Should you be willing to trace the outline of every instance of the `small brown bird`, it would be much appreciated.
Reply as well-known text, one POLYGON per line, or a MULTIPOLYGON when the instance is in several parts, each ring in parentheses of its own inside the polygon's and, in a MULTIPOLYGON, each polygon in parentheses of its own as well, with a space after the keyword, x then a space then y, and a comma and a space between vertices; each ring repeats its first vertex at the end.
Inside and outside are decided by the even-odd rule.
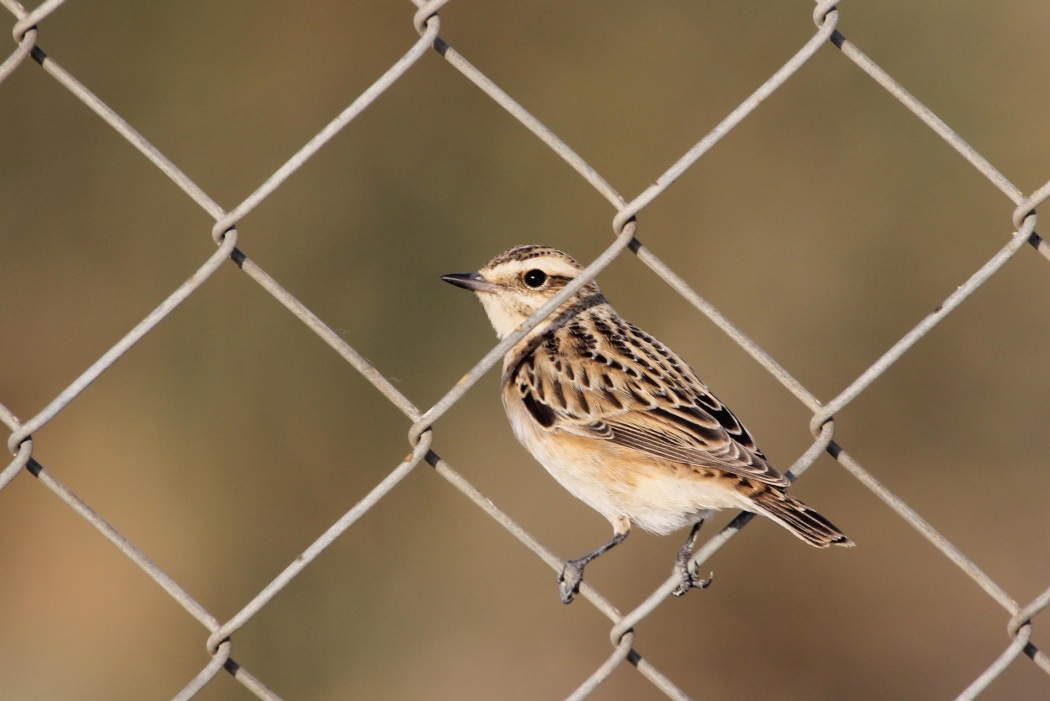
MULTIPOLYGON (((769 464, 749 433, 729 409, 718 400, 683 360, 658 340, 619 317, 592 281, 564 302, 557 311, 518 342, 504 357, 501 398, 516 437, 564 488, 604 516, 613 526, 615 537, 583 557, 567 561, 558 579, 563 603, 570 603, 578 591, 586 564, 626 539, 632 525, 663 535, 691 524, 690 535, 675 559, 681 581, 675 595, 710 584, 687 569, 702 522, 716 509, 740 509, 766 516, 814 547, 853 546, 851 541, 823 516, 787 494, 788 479, 769 464)), ((500 339, 504 338, 583 271, 572 257, 550 247, 524 244, 497 255, 478 272, 444 275, 442 280, 476 293, 500 339)))

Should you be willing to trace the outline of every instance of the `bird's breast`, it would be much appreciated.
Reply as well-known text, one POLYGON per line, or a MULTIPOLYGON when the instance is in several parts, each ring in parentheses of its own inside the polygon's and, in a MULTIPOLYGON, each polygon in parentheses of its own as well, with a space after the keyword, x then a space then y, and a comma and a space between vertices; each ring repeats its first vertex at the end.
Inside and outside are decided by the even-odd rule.
POLYGON ((751 505, 734 486, 735 480, 722 478, 709 471, 698 471, 689 465, 658 459, 599 438, 579 435, 556 425, 546 429, 536 421, 516 391, 504 391, 504 405, 515 436, 530 453, 566 490, 614 523, 618 518, 627 517, 636 525, 650 532, 666 534, 707 517, 711 511, 728 508, 747 508, 751 505))

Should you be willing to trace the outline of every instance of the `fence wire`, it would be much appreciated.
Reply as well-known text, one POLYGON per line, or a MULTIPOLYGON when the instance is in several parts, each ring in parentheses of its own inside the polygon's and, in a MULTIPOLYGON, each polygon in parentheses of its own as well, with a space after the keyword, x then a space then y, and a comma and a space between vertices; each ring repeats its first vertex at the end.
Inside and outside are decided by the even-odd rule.
MULTIPOLYGON (((12 430, 7 444, 14 458, 0 474, 0 489, 29 473, 102 534, 208 631, 207 648, 213 658, 174 698, 190 699, 224 669, 260 699, 279 699, 256 672, 246 669, 232 658, 234 635, 354 523, 394 489, 418 465, 424 461, 556 572, 564 563, 483 494, 433 450, 435 424, 530 329, 629 248, 656 275, 726 333, 812 412, 813 445, 791 466, 789 476, 796 479, 825 451, 1005 609, 1010 642, 958 697, 976 699, 1000 675, 1024 656, 1050 675, 1050 658, 1031 642, 1034 618, 1050 604, 1050 587, 1030 602, 1019 603, 952 543, 870 473, 834 439, 834 417, 1027 245, 1050 261, 1050 247, 1036 232, 1036 210, 1050 195, 1050 181, 1027 196, 933 113, 836 29, 840 13, 836 1, 817 2, 812 14, 817 30, 780 69, 633 199, 627 200, 563 140, 441 38, 439 9, 449 0, 420 1, 411 20, 419 38, 406 41, 407 51, 387 71, 236 207, 227 212, 175 164, 37 44, 39 26, 63 5, 63 0, 48 0, 29 13, 16 0, 0 0, 15 19, 12 31, 16 47, 0 65, 0 82, 18 70, 29 70, 30 58, 130 143, 216 221, 211 233, 218 247, 191 276, 36 415, 22 421, 0 404, 0 419, 12 430), (230 619, 220 620, 33 457, 33 434, 48 423, 190 296, 229 259, 339 354, 412 422, 407 436, 412 453, 230 619), (568 288, 538 311, 519 331, 497 344, 451 389, 430 408, 420 409, 357 351, 237 247, 237 224, 428 54, 430 48, 537 137, 613 206, 613 241, 568 288), (834 49, 862 70, 949 145, 1013 203, 1009 220, 1015 231, 998 252, 834 398, 823 403, 636 238, 635 217, 819 52, 834 49)), ((611 654, 568 698, 584 699, 626 661, 670 699, 688 699, 687 694, 634 646, 634 630, 668 598, 678 581, 672 575, 634 610, 622 612, 590 584, 583 583, 580 594, 610 620, 611 654)), ((692 561, 697 568, 733 538, 752 516, 743 512, 697 551, 692 561)))

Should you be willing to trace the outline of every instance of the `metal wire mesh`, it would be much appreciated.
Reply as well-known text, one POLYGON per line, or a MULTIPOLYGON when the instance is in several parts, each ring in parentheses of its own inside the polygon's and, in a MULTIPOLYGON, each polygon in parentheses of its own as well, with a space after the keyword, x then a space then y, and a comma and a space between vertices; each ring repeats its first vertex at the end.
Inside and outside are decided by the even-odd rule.
MULTIPOLYGON (((192 275, 38 413, 22 421, 0 404, 0 417, 12 432, 7 443, 14 458, 0 474, 0 489, 31 476, 94 527, 205 628, 211 660, 174 698, 191 699, 224 669, 260 699, 279 698, 264 682, 266 670, 246 669, 231 657, 236 634, 330 545, 400 484, 421 462, 425 462, 555 571, 563 562, 467 480, 433 449, 438 422, 512 346, 561 302, 629 249, 645 266, 727 334, 812 412, 813 444, 790 468, 796 479, 825 451, 1005 609, 1010 642, 957 698, 974 699, 1023 656, 1050 674, 1050 658, 1032 643, 1033 622, 1050 602, 1050 587, 1028 603, 1019 602, 835 441, 835 417, 987 281, 1000 272, 1027 245, 1049 260, 1050 247, 1036 232, 1036 210, 1050 194, 1050 182, 1027 195, 836 29, 840 15, 835 1, 818 2, 812 14, 817 29, 789 60, 639 194, 628 201, 566 143, 440 37, 440 9, 448 0, 419 1, 411 22, 419 36, 390 68, 237 206, 227 212, 174 163, 37 44, 39 29, 64 1, 48 0, 29 13, 14 0, 0 0, 16 20, 12 32, 17 46, 0 65, 0 82, 34 62, 123 137, 216 222, 211 231, 217 247, 192 275), (491 348, 455 386, 429 408, 420 408, 352 346, 237 247, 238 223, 284 184, 286 180, 421 61, 434 60, 430 49, 486 94, 559 157, 613 206, 613 241, 576 282, 538 312, 522 329, 491 348), (232 617, 222 620, 205 609, 193 596, 35 458, 33 437, 197 290, 230 260, 341 356, 412 423, 407 436, 411 453, 232 617), (1011 221, 1015 231, 1006 243, 937 307, 833 398, 822 402, 636 238, 636 216, 819 53, 837 50, 841 57, 855 64, 1012 201, 1011 221)), ((585 582, 580 595, 609 619, 612 650, 605 662, 570 695, 573 700, 587 697, 626 661, 669 698, 686 699, 688 694, 635 647, 635 632, 668 598, 678 581, 672 576, 632 611, 620 611, 596 589, 585 582)), ((751 517, 743 513, 698 550, 692 561, 699 567, 738 533, 751 517)))

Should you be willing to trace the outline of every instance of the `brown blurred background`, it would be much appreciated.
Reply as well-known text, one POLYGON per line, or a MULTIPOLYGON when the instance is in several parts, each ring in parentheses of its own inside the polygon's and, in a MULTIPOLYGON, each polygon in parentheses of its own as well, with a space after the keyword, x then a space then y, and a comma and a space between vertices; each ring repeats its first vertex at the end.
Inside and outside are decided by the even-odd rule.
MULTIPOLYGON (((321 341, 230 263, 36 436, 36 457, 219 618, 230 617, 406 455, 408 421, 321 341)), ((638 236, 822 400, 832 399, 1009 239, 1013 205, 983 177, 830 45, 640 216, 638 236)), ((551 243, 588 262, 611 242, 612 207, 529 133, 432 51, 240 225, 239 246, 424 408, 434 403, 496 341, 478 304, 438 281, 517 243, 551 243)), ((568 694, 609 655, 608 622, 585 601, 561 605, 552 572, 424 464, 234 636, 234 657, 286 699, 557 699, 568 694)), ((959 693, 1007 647, 1006 612, 827 455, 794 488, 859 543, 854 551, 816 552, 767 522, 756 522, 713 559, 714 587, 664 604, 638 627, 637 649, 696 699, 949 699, 959 693)), ((39 44, 227 208, 233 208, 415 42, 409 2, 69 2, 41 24, 39 44)), ((24 420, 34 415, 193 272, 213 250, 210 219, 149 162, 31 61, 0 86, 0 400, 24 420)), ((836 440, 1023 604, 1050 584, 1047 448, 1050 263, 1028 247, 838 417, 836 440)), ((773 73, 812 35, 811 3, 453 2, 441 11, 443 37, 586 158, 626 197, 631 199, 773 73)), ((4 699, 168 699, 204 667, 206 631, 102 537, 26 473, 0 494, 0 696, 4 699)), ((1050 5, 1038 2, 915 2, 843 3, 839 29, 1028 193, 1050 178, 1050 5)), ((807 410, 736 345, 627 253, 599 278, 618 311, 675 347, 748 424, 773 462, 785 469, 810 445, 807 410)), ((557 554, 576 557, 609 537, 608 524, 557 486, 514 440, 499 407, 496 369, 435 426, 435 450, 557 554)), ((667 577, 680 539, 639 534, 588 571, 588 580, 627 611, 667 577)), ((981 698, 999 700, 1050 698, 1049 677, 1021 658, 981 698)), ((662 698, 632 667, 624 666, 592 698, 608 700, 662 698)), ((224 673, 197 697, 210 701, 251 697, 224 673)), ((1037 618, 1035 643, 1050 646, 1037 618)))

